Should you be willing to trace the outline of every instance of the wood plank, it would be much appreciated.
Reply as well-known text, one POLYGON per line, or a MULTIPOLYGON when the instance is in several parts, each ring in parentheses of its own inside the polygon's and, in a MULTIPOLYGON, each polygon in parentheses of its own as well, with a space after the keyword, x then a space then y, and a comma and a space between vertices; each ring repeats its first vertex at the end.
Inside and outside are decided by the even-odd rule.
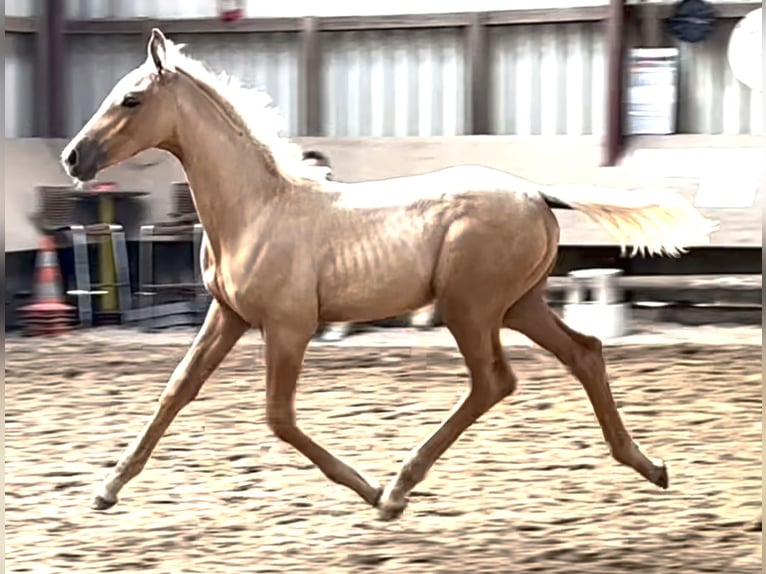
POLYGON ((322 121, 321 58, 322 54, 320 36, 318 29, 317 18, 309 17, 303 20, 303 28, 301 34, 300 80, 302 123, 301 130, 305 136, 322 136, 322 121))
POLYGON ((608 16, 608 6, 592 6, 588 7, 556 8, 495 11, 486 13, 486 25, 502 25, 548 23, 580 22, 605 20, 608 16))
MULTIPOLYGON (((168 34, 281 32, 300 32, 303 28, 303 18, 244 18, 231 22, 225 22, 218 18, 158 19, 137 18, 123 19, 80 19, 67 21, 66 32, 72 34, 143 34, 147 26, 158 27, 168 34)), ((468 27, 475 16, 470 13, 432 13, 422 14, 322 17, 316 18, 318 31, 343 31, 366 30, 468 27)), ((605 6, 594 7, 533 9, 481 12, 486 25, 504 25, 560 22, 599 21, 607 18, 609 9, 605 6)))
POLYGON ((638 11, 640 35, 641 42, 639 47, 648 48, 657 48, 662 47, 663 27, 666 23, 661 17, 660 8, 659 4, 649 3, 641 5, 638 11))
POLYGON ((39 137, 52 137, 50 126, 50 111, 52 97, 50 63, 50 34, 48 30, 48 2, 41 2, 42 7, 37 17, 36 28, 43 32, 35 34, 35 64, 34 68, 35 78, 35 87, 34 102, 37 113, 35 130, 39 137))
MULTIPOLYGON (((726 3, 713 3, 720 19, 739 19, 761 6, 762 2, 728 2, 726 3)), ((665 3, 657 5, 658 17, 664 20, 671 18, 675 10, 675 2, 668 4, 665 3)), ((632 4, 626 7, 627 11, 629 17, 634 18, 647 6, 644 5, 632 4)))
POLYGON ((470 14, 462 13, 447 13, 443 14, 408 14, 396 15, 362 16, 328 17, 318 18, 319 29, 323 31, 343 31, 385 29, 432 28, 457 27, 464 27, 470 25, 470 14))
POLYGON ((147 28, 157 27, 167 34, 192 34, 197 33, 206 34, 219 33, 300 32, 302 28, 302 20, 298 18, 248 18, 230 22, 225 22, 217 18, 165 19, 161 20, 141 18, 131 19, 101 19, 71 20, 67 22, 66 32, 70 34, 92 34, 99 35, 122 34, 143 35, 147 28))
MULTIPOLYGON (((225 22, 216 18, 172 19, 157 20, 141 18, 131 19, 102 19, 70 20, 67 25, 67 33, 74 34, 141 34, 147 25, 160 28, 166 34, 288 32, 302 32, 304 23, 304 18, 245 18, 231 22, 225 22)), ((318 31, 346 31, 380 29, 419 28, 458 27, 467 25, 468 19, 464 14, 420 15, 358 17, 330 17, 316 18, 318 31)))
POLYGON ((35 68, 37 120, 37 130, 41 137, 65 137, 66 102, 63 96, 65 92, 65 63, 66 49, 63 31, 65 16, 63 4, 55 0, 42 0, 36 28, 43 33, 36 34, 36 64, 35 68))
POLYGON ((470 104, 470 124, 467 132, 474 135, 484 135, 491 134, 490 114, 491 104, 491 88, 489 44, 487 36, 487 29, 485 25, 486 15, 481 13, 473 13, 471 17, 470 25, 467 29, 467 46, 469 62, 468 78, 469 82, 470 104))
POLYGON ((36 33, 38 29, 38 18, 34 17, 25 17, 5 16, 5 33, 36 33))
MULTIPOLYGON (((754 2, 741 2, 737 3, 719 3, 715 5, 719 18, 730 19, 738 19, 744 17, 752 11, 762 6, 762 2, 752 3, 754 2)), ((669 13, 671 7, 667 7, 669 13)))
POLYGON ((47 33, 49 37, 48 41, 49 55, 48 59, 49 67, 49 103, 48 110, 49 116, 48 137, 67 137, 66 122, 67 113, 66 102, 66 78, 68 77, 66 65, 66 57, 67 51, 64 31, 66 16, 64 3, 57 0, 49 0, 47 4, 48 20, 47 33))
POLYGON ((606 133, 604 151, 604 166, 615 166, 622 153, 624 142, 623 126, 624 60, 624 0, 610 0, 609 11, 609 17, 607 21, 607 75, 605 85, 605 99, 607 104, 606 133))

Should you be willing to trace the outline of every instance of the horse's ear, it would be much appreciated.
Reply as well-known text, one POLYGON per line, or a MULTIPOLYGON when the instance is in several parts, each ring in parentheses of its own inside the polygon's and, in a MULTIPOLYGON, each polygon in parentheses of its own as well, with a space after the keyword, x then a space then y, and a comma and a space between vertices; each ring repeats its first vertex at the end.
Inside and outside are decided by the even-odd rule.
POLYGON ((161 31, 157 28, 153 28, 148 45, 148 52, 159 74, 166 70, 173 71, 173 67, 168 58, 168 54, 165 37, 161 31))

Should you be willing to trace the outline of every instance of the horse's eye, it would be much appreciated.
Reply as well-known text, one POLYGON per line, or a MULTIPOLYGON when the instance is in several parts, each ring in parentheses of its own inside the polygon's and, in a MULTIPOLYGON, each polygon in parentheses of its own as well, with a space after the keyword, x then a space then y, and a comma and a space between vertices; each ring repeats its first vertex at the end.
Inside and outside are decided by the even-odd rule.
POLYGON ((136 107, 140 105, 140 100, 136 95, 128 95, 124 96, 121 104, 123 107, 132 108, 136 107))

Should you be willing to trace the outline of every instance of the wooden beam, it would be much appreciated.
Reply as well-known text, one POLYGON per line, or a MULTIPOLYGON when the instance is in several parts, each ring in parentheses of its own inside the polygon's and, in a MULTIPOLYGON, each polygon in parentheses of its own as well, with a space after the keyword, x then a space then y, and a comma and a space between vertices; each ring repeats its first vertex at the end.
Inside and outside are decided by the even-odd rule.
MULTIPOLYGON (((129 19, 98 19, 70 20, 67 24, 67 34, 141 34, 146 26, 157 27, 167 34, 287 32, 301 32, 303 27, 303 18, 245 18, 231 22, 225 22, 217 18, 172 19, 158 20, 143 18, 129 19)), ((384 29, 459 27, 467 26, 470 20, 466 14, 445 14, 333 17, 316 18, 318 31, 346 31, 384 29)))
MULTIPOLYGON (((714 3, 715 8, 720 19, 738 19, 743 17, 752 11, 760 7, 762 2, 720 2, 714 3)), ((654 6, 656 8, 658 18, 665 20, 671 18, 674 12, 676 2, 671 3, 661 3, 654 6)), ((632 4, 626 7, 627 13, 629 17, 635 17, 649 4, 632 4)))
POLYGON ((447 27, 464 27, 470 24, 470 15, 465 13, 448 13, 444 14, 414 14, 366 16, 332 17, 318 18, 319 29, 323 31, 345 31, 381 29, 443 28, 447 27))
POLYGON ((593 6, 591 7, 534 9, 526 9, 490 12, 486 12, 486 25, 494 25, 533 24, 598 21, 607 19, 608 13, 608 6, 593 6))
POLYGON ((36 19, 35 28, 40 31, 35 35, 35 94, 36 122, 35 131, 38 137, 51 137, 50 128, 51 87, 50 68, 50 54, 48 26, 49 10, 48 1, 39 2, 39 11, 36 19))
POLYGON ((43 0, 40 4, 40 12, 37 17, 36 52, 36 102, 38 122, 37 131, 41 137, 66 137, 65 112, 66 105, 65 82, 65 41, 63 32, 65 16, 63 4, 57 0, 43 0))
MULTIPOLYGON (((303 18, 245 18, 231 22, 225 22, 217 18, 160 19, 131 18, 127 19, 89 19, 71 20, 67 22, 66 32, 70 34, 142 34, 146 27, 158 27, 168 34, 282 32, 301 32, 303 28, 303 18)), ((414 14, 326 17, 315 18, 318 31, 341 31, 469 27, 474 16, 470 13, 435 13, 431 14, 414 14)), ((609 12, 605 6, 579 8, 514 10, 493 12, 480 12, 486 25, 498 25, 590 21, 604 20, 609 12)))
POLYGON ((475 135, 491 134, 490 115, 490 104, 491 100, 489 44, 487 36, 487 28, 485 24, 485 15, 480 13, 473 13, 467 32, 467 45, 469 62, 468 81, 470 93, 470 118, 467 133, 475 135))
POLYGON ((44 127, 46 137, 62 138, 67 136, 66 129, 66 104, 65 81, 66 45, 64 32, 66 16, 64 4, 58 0, 45 0, 41 3, 43 7, 43 18, 40 36, 48 36, 45 40, 38 43, 38 47, 48 49, 43 61, 38 64, 45 64, 44 70, 47 75, 46 90, 44 97, 47 101, 46 108, 47 123, 44 127))
POLYGON ((714 4, 718 13, 719 18, 728 19, 738 19, 744 17, 752 11, 762 6, 762 2, 740 2, 736 3, 720 3, 714 4))
POLYGON ((658 48, 662 46, 662 39, 663 35, 662 30, 666 22, 661 16, 660 5, 653 3, 647 3, 638 6, 639 12, 640 47, 647 48, 658 48))
MULTIPOLYGON (((71 34, 143 34, 147 26, 158 27, 168 34, 284 32, 302 32, 303 18, 244 18, 230 23, 217 18, 158 19, 132 18, 128 19, 95 19, 71 20, 67 22, 65 32, 71 34)), ((371 16, 325 17, 317 18, 317 30, 322 31, 341 31, 391 29, 470 27, 472 15, 468 13, 435 13, 371 16)), ((528 9, 490 12, 482 12, 486 26, 543 23, 556 23, 605 20, 609 13, 609 6, 592 6, 568 8, 528 9)), ((740 18, 761 5, 754 2, 715 4, 721 18, 740 18)), ((34 19, 6 17, 6 32, 35 32, 34 19)), ((673 5, 662 4, 653 6, 659 19, 667 19, 672 15, 673 5)), ((631 11, 644 9, 642 5, 629 7, 631 11)))
POLYGON ((197 34, 275 32, 301 32, 302 20, 298 18, 272 18, 242 19, 231 22, 226 22, 217 18, 167 19, 162 20, 143 18, 133 18, 131 19, 101 19, 71 20, 67 22, 66 29, 67 34, 77 34, 110 35, 114 34, 133 35, 143 35, 147 28, 159 27, 165 34, 197 34))
POLYGON ((33 33, 37 32, 38 26, 38 18, 34 17, 23 17, 5 16, 5 33, 33 33))
POLYGON ((623 125, 624 45, 624 39, 623 35, 625 6, 623 0, 610 0, 609 9, 609 17, 607 21, 607 58, 606 91, 607 112, 604 157, 603 165, 614 166, 620 158, 624 145, 623 125))
POLYGON ((321 54, 320 35, 317 24, 317 17, 308 17, 303 19, 303 28, 301 34, 300 84, 302 120, 301 135, 310 136, 322 136, 322 93, 321 54))

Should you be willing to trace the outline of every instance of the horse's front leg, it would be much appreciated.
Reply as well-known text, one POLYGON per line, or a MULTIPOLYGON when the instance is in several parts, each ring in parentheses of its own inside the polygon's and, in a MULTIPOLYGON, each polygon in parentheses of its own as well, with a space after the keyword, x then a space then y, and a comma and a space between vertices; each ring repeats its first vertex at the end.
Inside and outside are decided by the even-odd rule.
POLYGON ((332 454, 312 440, 297 426, 294 402, 297 382, 306 348, 313 333, 313 325, 303 329, 281 325, 264 325, 264 331, 266 346, 267 378, 266 382, 267 396, 267 423, 271 431, 280 439, 290 444, 310 460, 331 480, 351 489, 370 505, 376 506, 382 491, 377 485, 373 485, 355 469, 332 454))
POLYGON ((249 327, 249 325, 228 308, 213 300, 202 327, 182 360, 175 369, 159 399, 159 405, 142 431, 123 453, 116 466, 100 486, 94 498, 93 508, 101 510, 109 508, 117 502, 117 495, 124 485, 141 472, 157 443, 180 410, 196 397, 203 384, 249 327))

